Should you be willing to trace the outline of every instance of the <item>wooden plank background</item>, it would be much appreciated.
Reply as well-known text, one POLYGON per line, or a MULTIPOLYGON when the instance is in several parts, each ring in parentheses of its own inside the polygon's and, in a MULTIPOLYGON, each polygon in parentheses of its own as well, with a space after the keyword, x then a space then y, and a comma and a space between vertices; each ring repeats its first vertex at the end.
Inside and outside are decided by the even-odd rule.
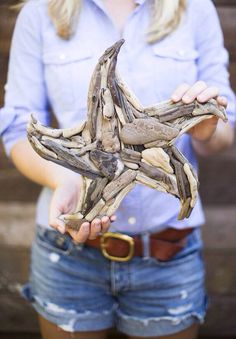
MULTIPOLYGON (((207 275, 207 286, 211 299, 207 320, 201 331, 202 335, 236 336, 236 325, 235 321, 236 307, 236 271, 235 262, 236 250, 235 246, 236 232, 236 185, 236 142, 233 147, 220 155, 213 156, 206 159, 200 159, 200 171, 201 193, 205 208, 207 220, 206 225, 203 229, 203 236, 205 243, 205 252, 207 275)), ((33 235, 34 213, 35 209, 34 204, 40 189, 37 185, 31 183, 22 177, 5 156, 2 146, 0 146, 0 249, 0 311, 0 334, 4 332, 20 332, 24 333, 37 332, 37 324, 35 315, 30 306, 19 297, 19 287, 27 279, 29 248, 33 235)), ((232 86, 236 91, 236 0, 217 0, 216 3, 222 24, 225 37, 225 43, 230 53, 230 71, 232 86)), ((0 108, 3 104, 3 90, 6 78, 10 41, 15 20, 16 14, 8 8, 10 4, 15 4, 16 0, 1 0, 0 17, 0 108)))

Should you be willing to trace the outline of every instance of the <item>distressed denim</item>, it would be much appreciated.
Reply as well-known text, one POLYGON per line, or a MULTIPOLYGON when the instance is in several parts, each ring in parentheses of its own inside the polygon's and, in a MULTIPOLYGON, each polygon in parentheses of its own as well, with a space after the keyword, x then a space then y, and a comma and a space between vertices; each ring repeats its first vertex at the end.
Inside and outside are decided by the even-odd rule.
POLYGON ((205 314, 206 304, 206 299, 204 287, 204 269, 201 255, 202 243, 200 233, 200 228, 195 229, 187 238, 187 245, 169 261, 162 262, 152 257, 135 257, 128 262, 123 263, 111 262, 104 257, 99 250, 83 245, 75 245, 67 235, 62 235, 55 231, 42 228, 38 226, 36 230, 36 236, 32 247, 32 251, 29 283, 23 287, 22 293, 32 304, 39 314, 65 331, 72 332, 95 331, 115 327, 120 331, 129 335, 146 337, 171 334, 181 331, 195 323, 202 322, 205 314))

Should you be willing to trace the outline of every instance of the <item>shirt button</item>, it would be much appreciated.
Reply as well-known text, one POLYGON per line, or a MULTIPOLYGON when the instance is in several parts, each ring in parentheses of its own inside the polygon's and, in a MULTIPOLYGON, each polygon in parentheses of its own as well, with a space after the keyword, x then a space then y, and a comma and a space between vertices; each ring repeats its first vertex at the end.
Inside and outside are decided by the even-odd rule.
POLYGON ((184 56, 185 55, 185 51, 183 50, 179 50, 178 53, 180 56, 184 56))
POLYGON ((66 56, 65 54, 60 54, 59 58, 61 59, 59 60, 65 60, 66 56))
POLYGON ((129 217, 128 219, 128 223, 132 225, 134 225, 136 222, 136 218, 134 217, 129 217))

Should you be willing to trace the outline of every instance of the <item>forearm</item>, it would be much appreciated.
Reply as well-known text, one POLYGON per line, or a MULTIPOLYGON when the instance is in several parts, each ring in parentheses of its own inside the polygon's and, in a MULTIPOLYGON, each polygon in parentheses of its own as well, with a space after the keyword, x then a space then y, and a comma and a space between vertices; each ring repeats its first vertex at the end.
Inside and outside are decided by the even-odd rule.
POLYGON ((230 146, 233 142, 234 136, 234 131, 230 124, 228 123, 224 123, 221 119, 218 123, 215 131, 209 139, 205 141, 201 141, 194 138, 192 138, 192 144, 195 151, 198 155, 203 156, 207 156, 216 153, 225 149, 230 146))
POLYGON ((43 186, 46 186, 54 190, 58 185, 66 180, 75 180, 77 176, 79 181, 79 175, 67 169, 56 164, 43 159, 33 150, 27 139, 24 139, 17 142, 12 148, 10 156, 14 164, 19 171, 25 176, 31 180, 43 186))

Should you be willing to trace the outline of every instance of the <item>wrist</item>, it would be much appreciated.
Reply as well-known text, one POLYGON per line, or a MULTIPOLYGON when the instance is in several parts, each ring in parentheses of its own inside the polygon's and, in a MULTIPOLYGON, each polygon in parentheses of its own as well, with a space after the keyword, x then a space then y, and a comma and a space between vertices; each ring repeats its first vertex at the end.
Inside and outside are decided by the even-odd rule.
POLYGON ((58 188, 58 187, 67 186, 73 185, 73 187, 78 186, 79 189, 81 186, 81 175, 74 172, 61 167, 58 171, 53 172, 52 176, 51 188, 54 190, 58 188))
POLYGON ((223 121, 219 121, 219 124, 218 124, 216 129, 209 139, 204 141, 200 141, 193 138, 192 139, 192 144, 195 151, 200 155, 206 156, 209 155, 216 153, 225 149, 232 145, 234 137, 234 131, 228 122, 226 125, 223 121))
POLYGON ((211 153, 209 145, 211 144, 210 140, 207 141, 199 140, 192 138, 191 142, 194 150, 198 155, 202 156, 206 156, 210 154, 211 153))

